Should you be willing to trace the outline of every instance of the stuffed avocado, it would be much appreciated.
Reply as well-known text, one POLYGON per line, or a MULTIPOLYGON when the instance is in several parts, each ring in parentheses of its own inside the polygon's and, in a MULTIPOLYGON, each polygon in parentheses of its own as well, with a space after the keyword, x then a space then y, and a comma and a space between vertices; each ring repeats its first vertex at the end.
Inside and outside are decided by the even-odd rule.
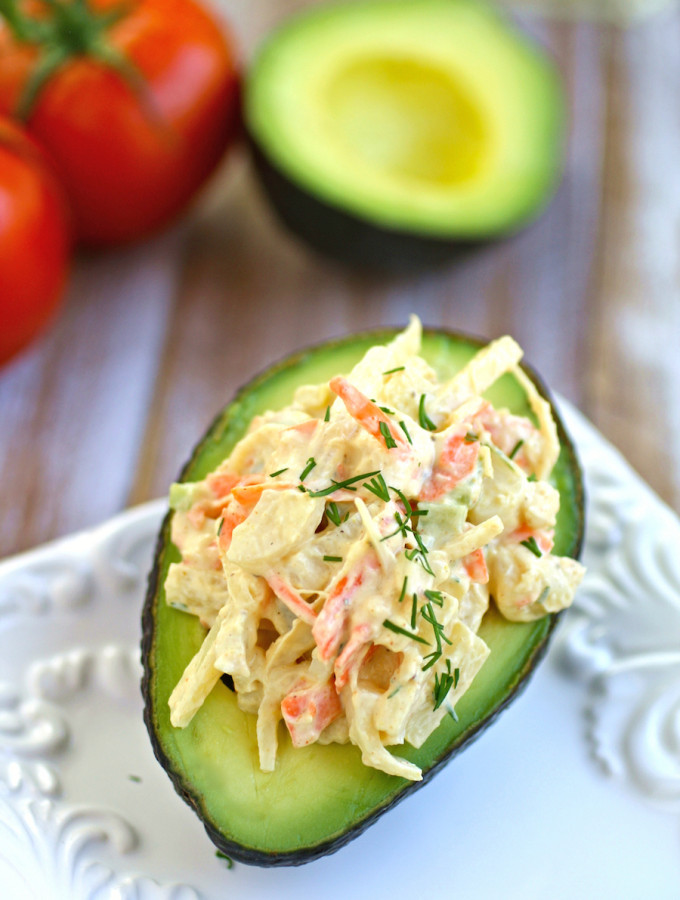
POLYGON ((507 234, 536 216, 554 190, 562 167, 564 120, 562 90, 556 70, 541 49, 495 9, 475 0, 364 0, 319 6, 287 21, 263 44, 248 73, 245 86, 244 116, 260 180, 276 211, 288 227, 323 252, 350 263, 378 268, 410 268, 443 261, 462 246, 507 234))
MULTIPOLYGON (((517 366, 516 345, 508 338, 479 353, 476 341, 447 333, 426 332, 416 373, 390 364, 390 348, 403 346, 405 338, 365 351, 394 335, 364 335, 314 348, 280 363, 245 387, 200 442, 170 498, 176 510, 163 524, 145 608, 143 645, 145 716, 155 751, 180 794, 195 808, 216 846, 237 859, 263 865, 298 864, 336 849, 360 832, 467 744, 513 699, 543 653, 556 616, 534 617, 569 604, 562 580, 578 581, 578 565, 565 558, 578 554, 582 532, 582 493, 579 467, 562 425, 551 417, 542 387, 517 366), (268 755, 262 709, 253 716, 253 692, 239 665, 225 667, 244 696, 229 690, 207 663, 227 603, 188 588, 199 545, 208 549, 206 576, 218 578, 210 556, 260 571, 262 616, 252 629, 253 666, 276 654, 276 640, 261 633, 264 622, 287 640, 296 633, 313 635, 311 654, 298 650, 289 661, 304 668, 303 683, 312 678, 314 657, 335 666, 330 683, 348 713, 349 734, 334 733, 325 744, 316 740, 343 723, 337 710, 312 733, 295 710, 308 691, 294 672, 287 682, 287 693, 274 719, 274 755, 268 755), (372 601, 388 601, 392 577, 403 586, 395 604, 366 632, 368 606, 349 596, 323 620, 334 591, 310 598, 293 533, 307 529, 314 545, 330 537, 346 549, 347 575, 363 559, 365 584, 370 583, 370 567, 382 569, 372 601), (402 698, 411 690, 411 718, 402 716, 408 741, 390 753, 357 728, 367 696, 381 690, 389 701, 406 659, 417 660, 418 679, 404 680, 402 698), (351 467, 346 453, 325 462, 321 450, 346 419, 353 426, 357 444, 385 461, 383 468, 345 477, 351 467), (285 442, 318 447, 289 486, 284 470, 257 472, 263 427, 276 454, 285 442), (295 519, 266 536, 267 508, 286 496, 293 500, 295 519), (497 569, 503 553, 511 553, 523 575, 514 587, 497 569), (498 503, 497 486, 506 494, 520 488, 522 520, 498 503), (382 687, 363 683, 374 676, 372 650, 382 651, 382 687), (448 540, 466 542, 445 566, 439 548, 448 540), (271 546, 283 542, 286 564, 272 570, 271 546), (376 404, 347 387, 352 379, 376 394, 376 404), (510 622, 488 605, 488 582, 504 614, 523 621, 510 622), (420 472, 411 463, 427 456, 430 443, 433 456, 420 472), (194 530, 201 540, 188 546, 185 529, 194 530), (344 639, 330 654, 327 637, 344 639), (401 398, 398 411, 379 404, 401 398), (462 646, 474 648, 472 658, 459 655, 462 646), (550 578, 550 591, 531 577, 550 578), (230 474, 241 469, 252 474, 234 480, 230 474), (475 392, 493 381, 482 399, 475 392), (385 660, 391 654, 390 674, 384 675, 385 660), (452 533, 438 536, 442 521, 452 533), (290 735, 276 725, 283 716, 290 735), (298 573, 294 592, 289 573, 298 573), (427 656, 414 651, 427 643, 427 656), (552 488, 543 480, 551 469, 552 488), (412 397, 414 385, 427 387, 412 397), (343 544, 353 527, 359 532, 343 544)), ((312 563, 317 575, 330 567, 330 586, 342 581, 343 557, 317 552, 312 563)), ((246 634, 231 630, 221 652, 233 657, 234 639, 246 634)))

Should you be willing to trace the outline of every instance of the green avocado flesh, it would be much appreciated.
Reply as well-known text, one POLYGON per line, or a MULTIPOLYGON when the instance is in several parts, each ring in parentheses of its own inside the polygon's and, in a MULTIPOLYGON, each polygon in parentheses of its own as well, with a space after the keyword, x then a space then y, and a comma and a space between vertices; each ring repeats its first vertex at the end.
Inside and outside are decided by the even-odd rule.
POLYGON ((259 153, 284 177, 323 202, 379 227, 440 239, 478 239, 504 233, 531 216, 544 202, 557 182, 561 167, 564 114, 560 82, 552 65, 540 49, 496 11, 475 0, 372 0, 318 7, 288 21, 265 42, 249 71, 245 88, 245 118, 248 132, 259 153))
MULTIPOLYGON (((168 566, 180 556, 170 540, 169 516, 161 531, 143 618, 143 646, 145 717, 156 754, 180 794, 197 811, 215 845, 235 858, 260 865, 299 864, 339 848, 417 785, 362 765, 359 749, 351 745, 316 745, 294 750, 282 724, 276 772, 266 774, 259 769, 254 716, 239 711, 233 692, 220 682, 186 729, 174 729, 169 722, 168 698, 206 633, 194 617, 166 605, 163 587, 168 566)), ((407 745, 394 750, 423 768, 424 780, 475 737, 516 694, 544 651, 556 617, 549 617, 530 624, 510 624, 492 609, 486 614, 480 633, 491 649, 490 657, 456 708, 458 723, 448 716, 418 751, 407 745)), ((334 374, 347 373, 371 345, 393 338, 393 331, 358 336, 313 348, 279 363, 247 385, 217 419, 196 448, 181 477, 185 481, 201 480, 231 451, 255 414, 289 404, 297 385, 327 381, 334 374)), ((583 497, 579 467, 569 440, 558 421, 562 451, 552 477, 562 496, 554 551, 561 555, 578 555, 582 536, 583 497)), ((442 378, 451 375, 476 353, 480 345, 472 339, 441 332, 425 333, 422 353, 442 378)), ((511 376, 504 376, 487 395, 496 406, 506 406, 518 413, 530 415, 522 389, 511 376)))

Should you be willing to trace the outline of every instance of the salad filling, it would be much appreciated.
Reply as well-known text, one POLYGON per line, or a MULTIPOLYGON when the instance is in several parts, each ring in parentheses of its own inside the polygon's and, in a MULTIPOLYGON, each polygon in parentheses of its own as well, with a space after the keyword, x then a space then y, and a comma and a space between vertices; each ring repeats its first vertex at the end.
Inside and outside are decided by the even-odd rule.
POLYGON ((410 780, 421 780, 421 769, 386 749, 407 742, 419 748, 465 693, 490 651, 477 633, 491 598, 506 619, 526 622, 568 607, 585 570, 576 560, 551 554, 560 494, 547 480, 559 453, 559 441, 549 405, 518 365, 523 352, 509 336, 490 343, 450 380, 442 382, 420 354, 421 324, 416 317, 390 344, 372 347, 349 374, 297 389, 291 406, 256 417, 230 455, 205 480, 171 486, 172 538, 183 558, 170 566, 165 587, 167 603, 198 617, 208 632, 169 699, 172 725, 185 728, 223 674, 231 677, 240 709, 256 715, 260 767, 274 771, 282 721, 294 746, 350 741, 359 747, 364 764, 410 780), (511 371, 525 392, 534 420, 496 408, 482 395, 504 373, 511 371))

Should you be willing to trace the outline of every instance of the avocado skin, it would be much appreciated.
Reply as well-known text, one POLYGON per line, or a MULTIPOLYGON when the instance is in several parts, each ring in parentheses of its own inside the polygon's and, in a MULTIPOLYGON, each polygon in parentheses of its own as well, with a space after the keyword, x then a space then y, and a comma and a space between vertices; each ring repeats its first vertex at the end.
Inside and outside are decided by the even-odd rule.
MULTIPOLYGON (((160 554, 169 533, 170 517, 167 513, 158 539, 154 565, 149 577, 147 597, 142 618, 142 658, 144 662, 144 672, 141 687, 145 702, 144 721, 151 740, 154 755, 168 775, 176 792, 194 811, 202 822, 208 836, 217 849, 236 861, 261 867, 300 866, 338 851, 360 835, 384 814, 425 784, 461 751, 474 742, 524 690, 537 666, 546 654, 551 637, 561 613, 551 616, 550 630, 520 675, 514 689, 492 714, 467 733, 462 740, 423 774, 421 782, 409 782, 392 801, 378 808, 339 837, 318 844, 312 847, 285 853, 274 853, 248 848, 227 839, 221 832, 205 821, 202 808, 195 796, 173 767, 165 753, 155 730, 150 698, 150 670, 147 664, 154 624, 153 601, 159 586, 160 554)), ((576 556, 580 555, 581 538, 576 556)))
MULTIPOLYGON (((541 158, 517 173, 514 162, 496 170, 497 189, 520 181, 525 192, 521 203, 516 197, 510 202, 498 196, 482 201, 500 215, 484 226, 456 214, 444 224, 442 213, 431 214, 420 224, 387 220, 376 198, 369 208, 354 204, 362 189, 351 176, 351 164, 346 161, 341 193, 327 194, 328 183, 309 187, 310 182, 278 151, 282 136, 265 129, 251 98, 263 93, 260 59, 272 57, 272 49, 280 40, 285 48, 289 34, 307 29, 307 39, 312 45, 313 29, 320 26, 322 37, 335 22, 341 34, 349 22, 367 31, 357 32, 359 47, 371 28, 389 32, 389 17, 417 4, 395 0, 370 0, 358 5, 342 0, 298 13, 271 34, 256 55, 245 82, 243 111, 244 129, 254 164, 256 176, 279 221, 292 233, 322 255, 355 269, 407 275, 450 263, 476 249, 507 239, 535 220, 548 207, 561 181, 566 159, 567 113, 559 72, 549 54, 494 6, 478 0, 441 0, 435 26, 451 21, 468 7, 477 11, 480 41, 484 38, 490 21, 505 31, 507 46, 515 45, 519 58, 531 57, 537 66, 529 81, 551 87, 552 96, 540 99, 552 112, 513 137, 516 147, 539 140, 545 144, 541 158), (530 182, 537 171, 541 173, 540 188, 530 182), (356 10, 368 10, 365 22, 356 10)), ((428 45, 421 37, 413 40, 414 59, 428 63, 428 45)), ((322 150, 332 147, 329 137, 314 135, 322 150)), ((411 194, 417 196, 420 188, 416 179, 408 186, 411 194)), ((375 45, 376 59, 386 52, 379 39, 375 45)), ((286 65, 273 70, 286 81, 286 65)), ((331 121, 331 110, 322 109, 319 120, 327 113, 331 121)), ((473 70, 469 78, 486 78, 473 70)), ((414 16, 414 23, 424 16, 414 16)), ((483 56, 483 42, 478 49, 483 56)))
MULTIPOLYGON (((156 758, 168 775, 176 791, 199 817, 209 838, 220 851, 235 860, 246 864, 266 867, 302 865, 338 851, 364 831, 385 813, 426 783, 461 751, 475 741, 524 690, 538 665, 545 655, 561 613, 551 615, 548 629, 542 641, 537 644, 504 700, 485 718, 469 729, 424 771, 421 782, 403 782, 404 786, 391 800, 379 806, 342 834, 308 847, 288 852, 271 852, 242 845, 230 840, 207 820, 200 800, 184 780, 164 751, 154 718, 152 691, 152 669, 151 664, 155 625, 155 613, 161 587, 160 579, 163 553, 170 540, 171 510, 164 517, 158 537, 142 615, 141 657, 143 668, 141 690, 144 701, 144 720, 156 758)), ((549 392, 539 376, 528 365, 522 364, 522 368, 535 384, 542 396, 550 402, 561 446, 567 454, 570 471, 574 477, 574 503, 580 513, 575 534, 567 555, 577 559, 581 556, 584 533, 585 494, 581 469, 575 449, 554 406, 549 392)), ((264 376, 294 365, 311 351, 347 343, 351 338, 345 338, 308 348, 284 359, 252 379, 239 390, 225 409, 233 406, 256 386, 264 376)), ((216 438, 223 428, 224 414, 222 409, 196 446, 180 473, 178 481, 182 481, 190 470, 194 460, 208 443, 216 438)), ((440 330, 427 330, 423 333, 446 335, 466 342, 480 349, 489 342, 479 338, 440 330)), ((397 332, 381 330, 374 333, 375 344, 393 338, 397 332)), ((365 332, 355 338, 367 337, 365 332)))
POLYGON ((429 268, 440 267, 484 245, 486 241, 461 239, 447 240, 378 226, 321 200, 286 176, 272 163, 250 134, 248 142, 258 181, 280 222, 292 233, 322 255, 355 269, 400 274, 416 273, 429 268))

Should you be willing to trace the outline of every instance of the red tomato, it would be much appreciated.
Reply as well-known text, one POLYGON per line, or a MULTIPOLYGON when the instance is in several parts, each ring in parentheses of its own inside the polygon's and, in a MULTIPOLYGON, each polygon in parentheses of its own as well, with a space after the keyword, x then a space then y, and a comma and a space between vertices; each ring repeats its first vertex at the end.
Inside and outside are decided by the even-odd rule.
MULTIPOLYGON (((132 0, 127 6, 116 0, 89 0, 89 4, 58 0, 40 7, 20 6, 29 22, 56 23, 67 7, 84 10, 84 21, 60 30, 69 59, 54 70, 36 96, 26 120, 27 130, 48 150, 72 204, 78 238, 91 245, 110 245, 137 239, 165 225, 185 207, 213 170, 238 130, 238 80, 234 54, 227 37, 207 11, 192 0, 132 0), (122 12, 113 25, 108 23, 114 10, 122 12), (85 54, 78 52, 78 41, 86 44, 85 54)), ((14 114, 42 49, 38 43, 16 41, 7 25, 0 29, 0 112, 14 114)))
POLYGON ((70 229, 65 199, 61 189, 36 144, 14 124, 0 117, 0 365, 6 361, 27 344, 46 324, 61 299, 69 267, 70 229))

